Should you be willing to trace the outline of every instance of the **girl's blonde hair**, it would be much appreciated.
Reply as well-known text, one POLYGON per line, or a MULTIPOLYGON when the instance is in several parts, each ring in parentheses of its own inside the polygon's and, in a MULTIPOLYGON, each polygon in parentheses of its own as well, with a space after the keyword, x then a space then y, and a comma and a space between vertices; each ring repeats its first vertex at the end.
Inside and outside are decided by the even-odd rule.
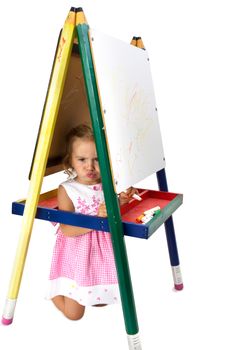
POLYGON ((81 124, 77 126, 73 128, 72 128, 66 136, 66 153, 63 159, 63 166, 66 174, 67 174, 72 177, 73 173, 73 169, 71 163, 71 159, 73 142, 74 142, 76 138, 80 138, 84 139, 93 140, 94 142, 94 136, 92 128, 89 125, 85 124, 81 124))

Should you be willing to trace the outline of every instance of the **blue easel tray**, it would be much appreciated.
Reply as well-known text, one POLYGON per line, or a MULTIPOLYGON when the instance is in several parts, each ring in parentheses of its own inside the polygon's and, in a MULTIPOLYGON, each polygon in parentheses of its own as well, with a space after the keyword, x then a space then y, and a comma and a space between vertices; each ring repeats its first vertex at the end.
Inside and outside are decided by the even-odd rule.
MULTIPOLYGON (((133 199, 127 204, 121 207, 121 213, 123 226, 125 235, 128 236, 147 239, 168 219, 183 202, 183 195, 174 193, 167 192, 138 189, 142 201, 140 201, 133 199), (161 208, 160 212, 145 224, 137 223, 136 218, 145 211, 156 206, 161 208)), ((106 218, 81 214, 59 210, 57 207, 57 190, 54 190, 41 195, 39 201, 36 214, 36 218, 48 221, 61 223, 81 227, 86 227, 91 229, 109 232, 108 218, 106 218)), ((12 203, 12 213, 18 215, 23 215, 26 200, 21 200, 12 203)))

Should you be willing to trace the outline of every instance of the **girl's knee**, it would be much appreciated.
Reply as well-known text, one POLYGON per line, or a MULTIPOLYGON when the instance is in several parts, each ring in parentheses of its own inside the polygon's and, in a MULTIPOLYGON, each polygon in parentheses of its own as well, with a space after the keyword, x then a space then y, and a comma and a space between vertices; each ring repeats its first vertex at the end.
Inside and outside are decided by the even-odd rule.
POLYGON ((70 320, 75 321, 77 321, 83 318, 84 314, 85 313, 81 314, 75 314, 67 312, 64 313, 64 314, 66 317, 67 318, 70 320))
POLYGON ((71 309, 69 309, 69 308, 64 311, 64 315, 70 320, 76 321, 82 319, 84 315, 85 311, 85 309, 86 308, 82 307, 77 310, 71 309))

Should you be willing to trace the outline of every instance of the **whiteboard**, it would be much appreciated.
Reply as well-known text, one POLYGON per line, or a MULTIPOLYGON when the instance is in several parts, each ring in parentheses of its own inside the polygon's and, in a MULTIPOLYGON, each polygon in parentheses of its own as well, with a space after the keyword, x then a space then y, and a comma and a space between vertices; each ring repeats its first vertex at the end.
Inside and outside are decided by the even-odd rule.
POLYGON ((90 29, 90 41, 101 105, 110 161, 111 163, 113 179, 117 194, 125 190, 129 187, 165 167, 165 162, 157 111, 150 69, 149 59, 146 51, 133 46, 94 30, 90 29))

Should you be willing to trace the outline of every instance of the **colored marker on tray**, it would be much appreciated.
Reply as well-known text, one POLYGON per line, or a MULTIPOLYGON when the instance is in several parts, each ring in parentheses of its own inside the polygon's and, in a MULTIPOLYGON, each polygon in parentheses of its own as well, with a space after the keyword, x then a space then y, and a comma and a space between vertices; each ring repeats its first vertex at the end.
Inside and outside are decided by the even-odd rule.
POLYGON ((154 215, 160 212, 161 210, 162 209, 158 206, 154 207, 145 211, 144 214, 146 215, 150 215, 150 214, 154 215))
POLYGON ((160 207, 158 206, 155 207, 150 209, 144 212, 144 213, 140 215, 136 218, 136 222, 144 224, 148 223, 154 216, 158 215, 161 211, 160 207))
POLYGON ((144 214, 139 215, 136 219, 136 222, 141 223, 142 221, 141 222, 142 218, 143 220, 144 214))

